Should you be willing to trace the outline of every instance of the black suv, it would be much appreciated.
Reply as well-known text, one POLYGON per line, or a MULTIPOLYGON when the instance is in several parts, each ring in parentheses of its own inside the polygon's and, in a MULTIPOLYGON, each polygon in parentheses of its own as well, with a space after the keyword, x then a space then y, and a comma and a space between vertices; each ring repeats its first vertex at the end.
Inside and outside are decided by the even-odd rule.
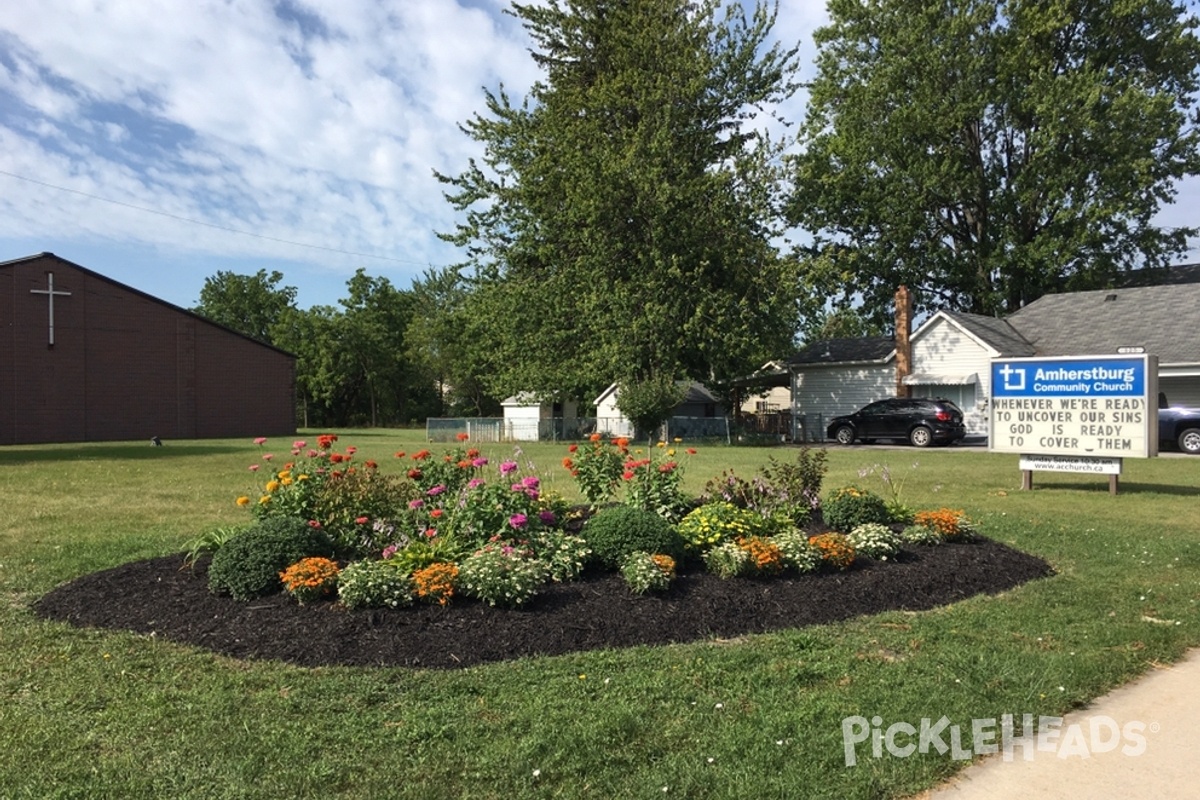
POLYGON ((896 439, 905 440, 918 447, 926 447, 932 444, 949 444, 963 439, 965 435, 963 413, 953 402, 943 399, 922 399, 893 398, 873 402, 851 414, 832 418, 827 427, 827 437, 847 446, 857 440, 870 443, 877 439, 896 439))

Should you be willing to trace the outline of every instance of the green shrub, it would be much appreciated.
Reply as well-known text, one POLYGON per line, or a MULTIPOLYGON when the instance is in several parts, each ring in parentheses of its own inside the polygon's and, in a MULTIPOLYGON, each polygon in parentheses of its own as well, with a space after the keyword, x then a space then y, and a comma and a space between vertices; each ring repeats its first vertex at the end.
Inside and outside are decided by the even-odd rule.
POLYGON ((402 515, 409 501, 416 497, 414 485, 400 476, 383 474, 374 469, 359 468, 331 474, 320 486, 315 498, 313 514, 332 538, 339 553, 349 558, 357 558, 376 553, 388 542, 382 528, 376 526, 375 522, 390 520, 402 515))
POLYGON ((731 578, 748 573, 752 568, 750 553, 734 541, 725 541, 709 549, 704 556, 705 564, 709 571, 721 578, 731 578))
POLYGON ((875 523, 869 523, 855 527, 846 537, 857 553, 878 560, 885 560, 896 555, 899 551, 902 541, 901 537, 886 525, 875 523))
POLYGON ((754 511, 739 507, 730 502, 720 501, 705 504, 689 512, 679 523, 678 534, 689 547, 702 551, 721 542, 746 537, 768 535, 774 530, 775 524, 754 511))
POLYGON ((482 600, 492 606, 521 606, 535 596, 547 577, 547 565, 535 557, 531 549, 502 542, 488 544, 463 560, 458 571, 458 586, 468 594, 482 600))
POLYGON ((772 539, 783 555, 784 565, 802 573, 812 572, 817 570, 822 564, 822 555, 820 551, 811 545, 809 537, 805 531, 795 528, 780 532, 772 539))
POLYGON ((675 576, 675 560, 669 556, 641 551, 636 551, 626 557, 621 566, 621 574, 632 591, 637 594, 644 594, 650 591, 663 591, 669 588, 670 582, 675 576))
POLYGON ((846 486, 835 491, 822 505, 824 520, 827 526, 833 530, 841 532, 848 532, 861 525, 872 523, 888 524, 891 520, 891 516, 884 501, 880 496, 855 486, 846 486))
POLYGON ((615 506, 602 509, 586 522, 582 532, 583 537, 592 551, 593 557, 607 568, 616 569, 628 555, 639 550, 676 556, 680 554, 682 542, 671 525, 655 512, 629 506, 615 506))
POLYGON ((332 556, 333 544, 324 531, 296 518, 273 517, 262 520, 253 527, 231 537, 214 555, 209 567, 209 587, 214 593, 227 594, 238 600, 246 600, 280 591, 283 587, 279 574, 292 564, 311 556, 332 556))
POLYGON ((571 535, 556 529, 543 529, 530 532, 529 542, 537 558, 546 565, 549 579, 555 582, 571 581, 580 574, 591 551, 583 537, 571 535))
POLYGON ((903 540, 909 543, 917 545, 940 545, 945 541, 945 537, 935 528, 924 525, 917 524, 908 526, 900 533, 903 540))
POLYGON ((340 601, 349 609, 372 608, 395 608, 410 605, 413 599, 413 584, 410 575, 385 561, 373 560, 362 560, 347 565, 339 574, 338 593, 340 601))

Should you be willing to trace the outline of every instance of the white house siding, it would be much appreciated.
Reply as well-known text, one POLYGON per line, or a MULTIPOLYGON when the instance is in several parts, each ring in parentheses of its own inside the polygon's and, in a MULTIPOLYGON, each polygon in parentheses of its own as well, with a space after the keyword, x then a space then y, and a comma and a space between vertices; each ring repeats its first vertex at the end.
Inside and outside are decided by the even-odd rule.
POLYGON ((542 406, 536 405, 520 405, 516 406, 504 405, 505 438, 514 441, 538 441, 538 424, 541 417, 542 406))
POLYGON ((786 411, 791 408, 791 389, 787 387, 772 387, 765 394, 759 393, 749 394, 739 408, 744 413, 753 414, 786 411))
POLYGON ((912 373, 916 376, 930 376, 930 382, 911 384, 913 397, 939 397, 953 401, 962 408, 968 437, 986 437, 988 433, 987 399, 989 395, 990 367, 991 359, 998 354, 943 317, 931 320, 928 326, 918 331, 912 342, 912 373), (966 378, 974 374, 976 383, 949 383, 936 381, 936 376, 952 376, 966 378))
POLYGON ((870 402, 895 395, 895 376, 894 363, 890 361, 885 364, 853 365, 806 366, 794 374, 792 391, 794 402, 795 436, 797 440, 822 441, 825 437, 825 427, 831 417, 851 413, 870 402))

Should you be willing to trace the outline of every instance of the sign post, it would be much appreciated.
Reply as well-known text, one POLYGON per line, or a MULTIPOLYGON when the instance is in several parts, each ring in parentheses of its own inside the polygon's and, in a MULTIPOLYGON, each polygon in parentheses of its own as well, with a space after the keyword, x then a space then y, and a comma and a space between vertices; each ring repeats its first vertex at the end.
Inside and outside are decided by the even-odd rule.
POLYGON ((1116 494, 1123 458, 1157 456, 1157 357, 1148 355, 1108 357, 1100 356, 1046 359, 1042 358, 996 359, 992 361, 989 451, 1021 454, 1022 488, 1032 488, 1032 472, 1038 470, 1109 474, 1110 492, 1116 494))

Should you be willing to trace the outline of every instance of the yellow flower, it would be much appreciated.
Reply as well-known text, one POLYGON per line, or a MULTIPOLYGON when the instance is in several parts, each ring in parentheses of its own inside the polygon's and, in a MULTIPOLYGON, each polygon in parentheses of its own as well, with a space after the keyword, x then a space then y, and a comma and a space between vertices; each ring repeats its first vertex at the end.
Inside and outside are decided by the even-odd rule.
POLYGON ((284 486, 288 486, 293 483, 293 479, 290 477, 282 477, 279 482, 284 486))
POLYGON ((237 506, 244 506, 248 505, 250 501, 249 497, 245 496, 239 496, 236 500, 237 506))
POLYGON ((275 491, 279 489, 280 485, 279 481, 275 480, 270 480, 266 485, 266 491, 270 493, 275 491))
POLYGON ((666 446, 665 442, 661 441, 657 442, 656 447, 660 448, 664 448, 666 446))
POLYGON ((270 502, 270 496, 268 495, 261 496, 259 501, 260 505, 265 505, 270 502))
POLYGON ((291 470, 284 470, 279 472, 277 476, 281 480, 289 478, 291 475, 291 470))
POLYGON ((667 450, 667 456, 670 457, 674 457, 677 451, 673 448, 667 450))
POLYGON ((301 481, 305 481, 309 480, 309 476, 306 474, 301 474, 297 476, 296 480, 301 481))

